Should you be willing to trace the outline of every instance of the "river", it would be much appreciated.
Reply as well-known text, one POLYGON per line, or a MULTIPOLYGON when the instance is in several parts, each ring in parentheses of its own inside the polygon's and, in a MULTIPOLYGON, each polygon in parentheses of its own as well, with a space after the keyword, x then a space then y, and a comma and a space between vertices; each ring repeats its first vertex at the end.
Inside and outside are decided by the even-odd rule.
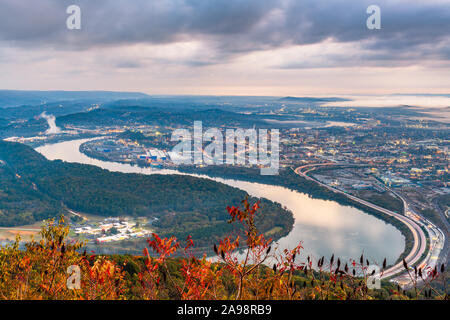
MULTIPOLYGON (((358 258, 362 253, 372 262, 381 263, 386 257, 388 264, 394 263, 404 250, 404 237, 397 229, 381 220, 349 206, 343 206, 333 201, 311 199, 307 195, 282 187, 234 180, 199 176, 208 178, 243 190, 254 197, 263 197, 279 203, 293 212, 295 223, 292 231, 285 237, 278 240, 278 248, 281 250, 285 248, 293 248, 301 241, 304 249, 302 254, 303 258, 307 255, 318 258, 324 255, 329 258, 332 254, 343 259, 358 258)), ((45 145, 35 149, 50 160, 58 159, 68 162, 88 164, 97 166, 112 171, 127 173, 156 174, 185 174, 174 170, 143 168, 126 164, 108 162, 90 158, 80 152, 79 148, 81 144, 92 139, 81 139, 45 145)))

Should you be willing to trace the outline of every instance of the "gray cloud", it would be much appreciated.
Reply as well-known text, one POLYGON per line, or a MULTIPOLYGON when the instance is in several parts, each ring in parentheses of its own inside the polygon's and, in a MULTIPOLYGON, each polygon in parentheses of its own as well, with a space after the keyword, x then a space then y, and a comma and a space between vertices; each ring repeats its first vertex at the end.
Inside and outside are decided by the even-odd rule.
POLYGON ((319 43, 328 39, 338 42, 355 42, 367 44, 366 50, 371 50, 374 54, 360 54, 355 57, 362 62, 375 58, 381 64, 385 61, 408 60, 412 63, 421 59, 449 59, 450 4, 443 1, 376 1, 382 11, 382 30, 368 30, 365 26, 367 17, 366 8, 375 1, 334 0, 325 1, 313 0, 127 0, 43 0, 33 2, 26 0, 0 0, 0 46, 39 47, 49 47, 61 50, 85 50, 101 46, 113 46, 137 43, 164 44, 187 40, 199 40, 207 44, 213 54, 207 60, 184 61, 187 65, 200 66, 223 62, 246 53, 288 46, 319 43), (70 31, 65 28, 66 8, 73 3, 82 8, 82 31, 70 31))
POLYGON ((122 60, 124 61, 119 61, 116 65, 117 68, 126 69, 133 69, 140 68, 144 66, 144 64, 140 62, 127 60, 122 60))

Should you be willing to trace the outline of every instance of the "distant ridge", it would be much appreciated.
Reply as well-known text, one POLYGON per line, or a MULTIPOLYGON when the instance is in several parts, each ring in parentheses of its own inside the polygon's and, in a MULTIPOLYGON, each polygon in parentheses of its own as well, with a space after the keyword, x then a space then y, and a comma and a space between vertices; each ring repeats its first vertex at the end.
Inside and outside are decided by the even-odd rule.
POLYGON ((328 102, 347 101, 351 101, 350 99, 334 97, 324 98, 304 97, 296 97, 288 96, 279 99, 280 101, 291 102, 328 102))
POLYGON ((123 99, 139 99, 150 97, 146 94, 138 92, 124 92, 102 91, 32 91, 10 90, 0 90, 0 107, 12 107, 24 105, 34 105, 52 102, 76 100, 98 100, 103 102, 105 101, 123 99))

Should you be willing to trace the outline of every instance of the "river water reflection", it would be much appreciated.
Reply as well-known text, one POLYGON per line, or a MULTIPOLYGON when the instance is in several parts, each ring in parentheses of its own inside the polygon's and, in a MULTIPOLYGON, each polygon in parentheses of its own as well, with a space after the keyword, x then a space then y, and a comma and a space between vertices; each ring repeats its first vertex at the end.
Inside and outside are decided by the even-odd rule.
MULTIPOLYGON (((295 220, 294 228, 288 235, 278 241, 279 249, 293 248, 301 241, 304 248, 302 256, 310 255, 319 258, 323 255, 330 257, 332 253, 344 259, 357 258, 363 253, 370 261, 381 262, 386 257, 388 263, 393 263, 404 250, 404 236, 392 226, 355 208, 340 205, 332 201, 312 199, 306 195, 283 187, 248 182, 217 178, 209 178, 243 190, 253 196, 266 198, 281 204, 293 212, 295 220)), ((59 159, 68 162, 80 163, 94 165, 112 171, 128 173, 157 174, 185 174, 174 170, 142 168, 130 165, 103 161, 87 157, 79 151, 79 146, 90 139, 81 139, 40 146, 36 150, 51 160, 59 159)))

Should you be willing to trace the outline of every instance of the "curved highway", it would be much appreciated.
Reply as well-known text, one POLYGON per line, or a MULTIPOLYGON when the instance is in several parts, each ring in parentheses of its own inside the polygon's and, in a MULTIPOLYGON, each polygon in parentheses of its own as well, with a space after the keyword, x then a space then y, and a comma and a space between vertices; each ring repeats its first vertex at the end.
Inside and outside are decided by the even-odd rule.
MULTIPOLYGON (((342 194, 354 201, 393 217, 405 224, 411 232, 414 240, 413 247, 405 259, 409 266, 411 266, 418 262, 425 251, 427 242, 425 235, 421 227, 413 220, 408 217, 386 209, 378 206, 362 199, 356 197, 345 192, 329 186, 307 175, 308 172, 314 170, 317 166, 340 165, 344 164, 328 163, 322 163, 320 164, 312 164, 299 167, 295 169, 295 173, 311 181, 313 181, 326 188, 334 192, 342 194), (304 170, 309 168, 309 170, 302 171, 304 170)), ((405 271, 402 261, 395 265, 385 270, 381 276, 381 278, 386 278, 395 276, 405 271)), ((405 210, 408 208, 405 204, 405 210)))

